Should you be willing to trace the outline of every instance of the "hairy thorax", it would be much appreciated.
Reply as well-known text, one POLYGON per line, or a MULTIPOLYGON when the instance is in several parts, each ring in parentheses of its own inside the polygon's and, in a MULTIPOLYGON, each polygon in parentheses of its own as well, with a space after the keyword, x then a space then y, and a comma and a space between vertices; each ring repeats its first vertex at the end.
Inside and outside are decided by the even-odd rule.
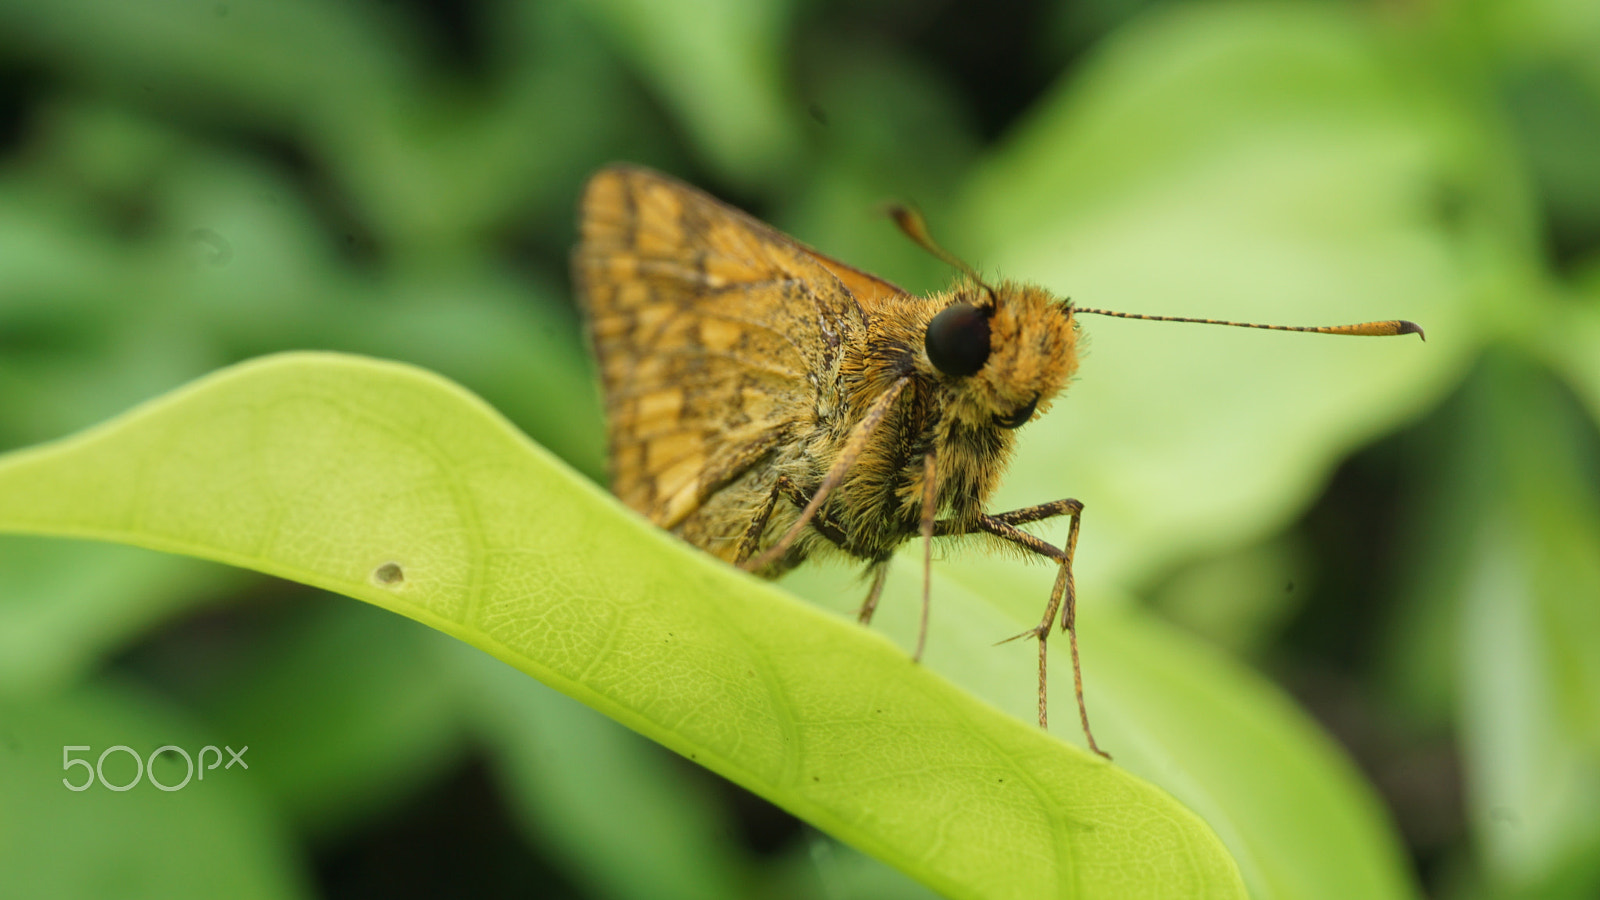
POLYGON ((866 333, 846 348, 841 367, 841 387, 847 414, 821 421, 805 443, 811 466, 810 488, 819 482, 850 436, 846 425, 860 421, 866 408, 898 379, 909 376, 910 383, 823 512, 845 539, 840 548, 850 555, 873 560, 886 558, 898 544, 917 533, 922 514, 926 455, 934 454, 938 516, 959 523, 958 533, 970 531, 1008 465, 1018 427, 1045 411, 1076 370, 1076 328, 1069 305, 1037 287, 1002 281, 992 289, 968 284, 928 297, 902 297, 873 308, 866 333), (930 320, 951 304, 995 303, 989 326, 991 348, 986 363, 973 375, 952 378, 933 366, 924 347, 930 320))

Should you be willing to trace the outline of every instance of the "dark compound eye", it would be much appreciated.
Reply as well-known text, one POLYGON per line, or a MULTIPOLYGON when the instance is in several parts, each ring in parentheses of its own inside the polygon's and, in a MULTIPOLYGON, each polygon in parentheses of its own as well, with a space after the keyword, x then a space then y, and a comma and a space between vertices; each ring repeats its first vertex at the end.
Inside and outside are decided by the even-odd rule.
POLYGON ((943 374, 954 377, 971 376, 982 368, 990 355, 990 327, 987 315, 979 309, 966 303, 956 303, 937 314, 930 322, 925 335, 925 348, 930 361, 943 374))

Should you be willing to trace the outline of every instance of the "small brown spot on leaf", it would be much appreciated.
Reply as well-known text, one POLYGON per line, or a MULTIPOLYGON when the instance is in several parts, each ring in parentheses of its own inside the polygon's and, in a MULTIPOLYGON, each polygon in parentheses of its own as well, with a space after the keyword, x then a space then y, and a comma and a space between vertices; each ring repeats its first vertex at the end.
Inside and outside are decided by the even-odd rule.
POLYGON ((379 566, 372 572, 372 578, 375 583, 387 587, 395 587, 404 583, 405 577, 404 570, 399 563, 390 561, 379 566))

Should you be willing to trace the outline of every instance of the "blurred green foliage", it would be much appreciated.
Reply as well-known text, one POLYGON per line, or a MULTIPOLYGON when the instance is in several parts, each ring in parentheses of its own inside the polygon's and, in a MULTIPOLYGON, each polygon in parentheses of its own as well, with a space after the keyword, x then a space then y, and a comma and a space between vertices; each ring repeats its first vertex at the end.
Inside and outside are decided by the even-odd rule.
MULTIPOLYGON (((1589 897, 1600 891, 1600 195, 1600 10, 1591 0, 1320 3, 871 3, 427 2, 0 1, 0 448, 66 435, 227 363, 280 349, 339 349, 416 362, 464 383, 586 474, 602 472, 599 407, 564 276, 573 201, 585 174, 613 158, 643 161, 697 182, 821 248, 918 290, 940 287, 948 274, 871 214, 881 199, 914 198, 947 244, 987 270, 1040 281, 1089 305, 1296 323, 1408 316, 1430 329, 1426 347, 1095 322, 1081 381, 1028 435, 1004 491, 1014 506, 1069 495, 1085 500, 1084 604, 1152 608, 1191 634, 1109 629, 1105 648, 1180 665, 1217 643, 1278 677, 1365 770, 1408 845, 1389 848, 1436 897, 1589 897)), ((197 563, 113 547, 8 537, 0 542, 0 752, 26 742, 221 744, 241 733, 276 756, 224 793, 66 795, 49 774, 0 771, 0 858, 40 842, 97 848, 72 867, 0 866, 6 896, 223 893, 273 897, 410 890, 596 896, 923 896, 903 877, 772 813, 559 696, 381 611, 197 563)), ((1247 779, 1197 746, 1196 759, 1147 757, 1151 770, 1247 779)), ((1095 710, 1110 730, 1162 701, 1109 693, 1095 710)), ((1312 888, 1245 865, 1260 896, 1312 896, 1312 888)), ((1014 559, 955 566, 955 580, 1016 578, 1014 559)), ((1173 730, 1234 727, 1205 704, 1173 730)), ((1014 592, 1020 615, 1037 615, 1036 577, 1014 592)), ((1098 664, 1092 632, 1084 635, 1092 705, 1098 664)), ((1342 783, 1328 788, 1360 806, 1372 798, 1342 783)), ((1310 816, 1296 842, 1327 835, 1310 816)), ((1106 679, 1130 693, 1137 671, 1106 679)))

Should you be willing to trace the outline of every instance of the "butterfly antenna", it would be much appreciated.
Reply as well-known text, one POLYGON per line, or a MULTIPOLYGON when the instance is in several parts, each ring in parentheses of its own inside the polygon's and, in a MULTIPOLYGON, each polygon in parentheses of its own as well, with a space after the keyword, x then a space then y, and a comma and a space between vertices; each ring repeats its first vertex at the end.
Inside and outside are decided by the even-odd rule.
POLYGON ((929 233, 924 219, 920 213, 914 209, 900 204, 891 204, 886 210, 902 232, 925 250, 960 272, 984 289, 989 294, 992 303, 997 304, 997 296, 993 290, 968 263, 948 251, 934 241, 929 233))
POLYGON ((1387 336, 1416 334, 1425 341, 1425 334, 1422 328, 1415 323, 1407 320, 1386 320, 1334 326, 1287 326, 1208 319, 1128 313, 1097 308, 1073 307, 1074 312, 1122 318, 1155 321, 1207 324, 1271 330, 1364 336, 1387 336))

